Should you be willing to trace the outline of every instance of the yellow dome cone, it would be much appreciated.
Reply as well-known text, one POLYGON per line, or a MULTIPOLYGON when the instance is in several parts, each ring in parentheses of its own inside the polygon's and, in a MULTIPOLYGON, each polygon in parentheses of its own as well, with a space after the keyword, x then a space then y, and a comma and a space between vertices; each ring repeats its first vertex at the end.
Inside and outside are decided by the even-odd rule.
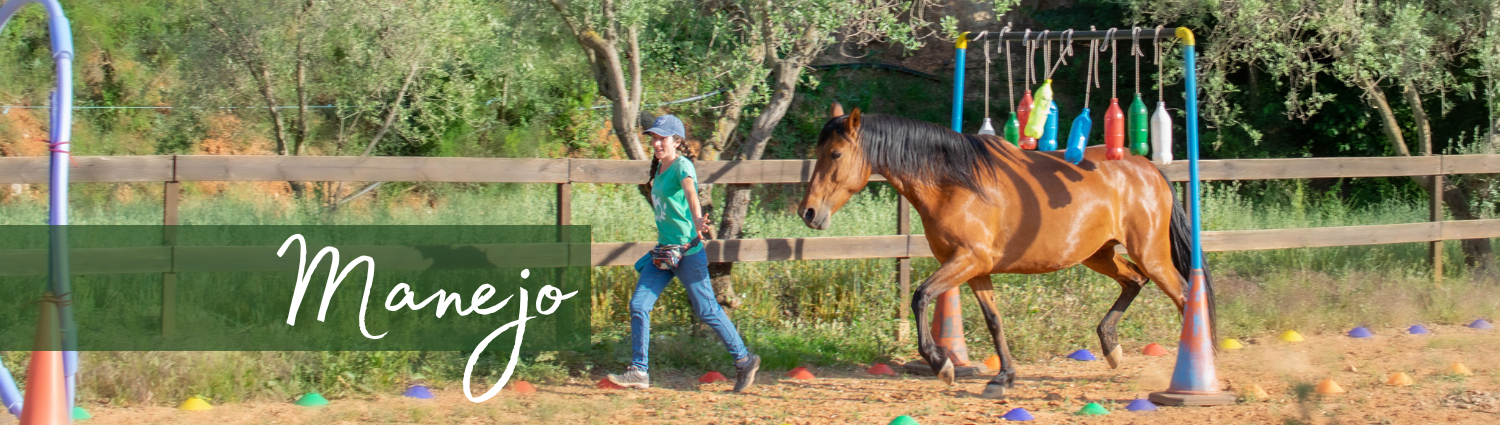
POLYGON ((1450 365, 1450 368, 1453 374, 1463 376, 1471 376, 1474 374, 1471 370, 1461 363, 1455 362, 1450 365))
POLYGON ((1300 334, 1293 330, 1288 330, 1280 335, 1279 338, 1280 340, 1288 342, 1301 342, 1305 340, 1300 334))
POLYGON ((179 406, 179 410, 192 411, 202 411, 209 410, 214 407, 199 397, 195 396, 186 400, 179 406))
POLYGON ((1407 374, 1403 372, 1396 372, 1389 375, 1386 384, 1392 386, 1409 386, 1414 384, 1413 379, 1407 374))
POLYGON ((1341 394, 1347 392, 1342 387, 1330 378, 1322 381, 1317 385, 1316 390, 1317 394, 1341 394))
POLYGON ((1236 350, 1244 348, 1244 347, 1240 342, 1235 339, 1230 338, 1220 341, 1220 349, 1231 350, 1236 350))

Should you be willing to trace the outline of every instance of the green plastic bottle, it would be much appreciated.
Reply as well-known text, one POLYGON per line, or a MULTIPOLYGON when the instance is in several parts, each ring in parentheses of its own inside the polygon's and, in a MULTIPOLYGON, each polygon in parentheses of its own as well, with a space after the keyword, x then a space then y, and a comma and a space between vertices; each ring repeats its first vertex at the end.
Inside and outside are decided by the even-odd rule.
POLYGON ((1008 120, 1004 126, 1003 131, 1004 138, 1013 144, 1019 146, 1020 134, 1020 126, 1018 118, 1015 112, 1012 112, 1008 120))
POLYGON ((1036 90, 1033 99, 1033 106, 1028 120, 1023 133, 1030 137, 1041 138, 1045 132, 1049 108, 1053 100, 1053 93, 1050 79, 1046 79, 1042 85, 1036 90))
POLYGON ((1143 156, 1149 154, 1149 112, 1139 93, 1137 93, 1133 102, 1129 107, 1128 132, 1131 153, 1143 156))

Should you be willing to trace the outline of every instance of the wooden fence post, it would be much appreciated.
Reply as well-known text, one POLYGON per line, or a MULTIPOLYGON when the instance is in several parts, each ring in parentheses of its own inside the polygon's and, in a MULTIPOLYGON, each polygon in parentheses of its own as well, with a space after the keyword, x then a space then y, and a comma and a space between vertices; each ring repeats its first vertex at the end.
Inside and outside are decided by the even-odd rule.
MULTIPOLYGON (((1444 176, 1440 174, 1432 176, 1430 191, 1431 195, 1430 212, 1430 220, 1434 222, 1439 222, 1443 221, 1443 216, 1442 193, 1444 176)), ((1432 264, 1433 279, 1436 285, 1441 286, 1443 278, 1443 254, 1444 240, 1438 240, 1429 242, 1430 259, 1432 264)))
POLYGON ((170 338, 175 331, 175 302, 176 298, 175 289, 176 284, 175 263, 175 227, 178 223, 179 182, 175 181, 176 157, 173 156, 173 181, 165 182, 164 187, 163 244, 169 248, 170 262, 171 266, 167 272, 163 273, 162 278, 161 330, 163 338, 170 338))
MULTIPOLYGON (((898 261, 898 276, 900 295, 897 311, 898 318, 895 338, 897 342, 905 342, 910 331, 909 317, 910 313, 909 309, 911 297, 910 282, 911 267, 909 257, 900 257, 898 261)), ((910 235, 910 204, 905 197, 898 194, 898 235, 910 235)))
POLYGON ((571 183, 559 183, 557 186, 557 210, 556 225, 563 226, 571 225, 571 183))

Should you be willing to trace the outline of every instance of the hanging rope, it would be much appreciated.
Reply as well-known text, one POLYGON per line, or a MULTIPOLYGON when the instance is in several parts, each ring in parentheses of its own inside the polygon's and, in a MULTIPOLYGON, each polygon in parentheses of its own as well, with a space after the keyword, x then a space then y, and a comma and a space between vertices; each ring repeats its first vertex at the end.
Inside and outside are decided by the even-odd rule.
POLYGON ((1135 94, 1140 95, 1140 58, 1144 56, 1144 52, 1140 49, 1139 36, 1142 29, 1139 27, 1132 27, 1132 50, 1131 54, 1135 59, 1135 65, 1134 69, 1135 73, 1135 94))
POLYGON ((1001 33, 1000 41, 1003 45, 1002 49, 1005 56, 1005 64, 1007 72, 1007 81, 1008 101, 1011 111, 1015 111, 1016 105, 1013 90, 1013 81, 1010 57, 1011 52, 1009 42, 1004 40, 1004 34, 1011 28, 1008 23, 1001 33))
POLYGON ((978 37, 982 40, 985 59, 984 86, 984 100, 983 104, 984 110, 984 117, 990 118, 990 110, 989 106, 990 96, 990 70, 991 66, 990 43, 988 40, 983 40, 988 31, 982 31, 978 37))
POLYGON ((1164 90, 1163 63, 1161 60, 1162 41, 1160 37, 1160 31, 1164 28, 1160 24, 1155 31, 1155 38, 1154 42, 1155 50, 1155 60, 1158 66, 1157 82, 1159 95, 1158 100, 1160 102, 1164 102, 1164 90))
POLYGON ((1057 61, 1046 74, 1046 79, 1051 79, 1056 70, 1062 65, 1066 64, 1066 58, 1073 55, 1072 37, 1073 33, 1073 29, 1067 29, 1059 39, 1059 56, 1057 61))
POLYGON ((1023 39, 1024 59, 1026 63, 1025 68, 1025 86, 1029 91, 1034 82, 1033 78, 1034 64, 1035 41, 1029 38, 1031 30, 1026 29, 1023 35, 1023 39))
POLYGON ((1117 50, 1114 36, 1117 31, 1117 28, 1110 28, 1107 32, 1104 42, 1099 51, 1109 50, 1111 54, 1112 83, 1111 98, 1118 98, 1117 93, 1118 80, 1117 69, 1117 50))
MULTIPOLYGON (((1098 87, 1099 82, 1097 68, 1098 70, 1098 40, 1090 40, 1089 53, 1086 80, 1085 84, 1086 90, 1084 109, 1087 109, 1090 103, 1091 88, 1098 87)), ((1096 30, 1091 25, 1091 32, 1096 30)))

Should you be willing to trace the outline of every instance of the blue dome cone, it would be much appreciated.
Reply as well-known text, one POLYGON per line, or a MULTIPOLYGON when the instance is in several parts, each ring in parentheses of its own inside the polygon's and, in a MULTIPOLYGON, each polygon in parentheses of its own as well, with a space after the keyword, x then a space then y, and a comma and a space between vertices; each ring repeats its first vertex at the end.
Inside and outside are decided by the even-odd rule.
POLYGON ((1483 319, 1478 319, 1467 326, 1474 329, 1487 330, 1494 328, 1492 324, 1487 321, 1483 319))
POLYGON ((1016 407, 1005 414, 1000 418, 1009 421, 1030 421, 1035 418, 1024 408, 1016 407))
POLYGON ((431 399, 434 397, 427 387, 420 385, 414 385, 401 394, 406 397, 421 399, 431 399))
POLYGON ((1431 333, 1425 326, 1418 324, 1410 327, 1408 330, 1409 333, 1415 335, 1423 335, 1431 333))
POLYGON ((1373 333, 1365 327, 1356 327, 1348 332, 1347 336, 1355 338, 1367 338, 1372 337, 1373 333))
POLYGON ((1125 407, 1127 411, 1156 411, 1158 406, 1146 399, 1135 399, 1125 407))
POLYGON ((1068 355, 1068 358, 1079 361, 1094 361, 1098 359, 1088 350, 1086 349, 1080 349, 1068 355))

